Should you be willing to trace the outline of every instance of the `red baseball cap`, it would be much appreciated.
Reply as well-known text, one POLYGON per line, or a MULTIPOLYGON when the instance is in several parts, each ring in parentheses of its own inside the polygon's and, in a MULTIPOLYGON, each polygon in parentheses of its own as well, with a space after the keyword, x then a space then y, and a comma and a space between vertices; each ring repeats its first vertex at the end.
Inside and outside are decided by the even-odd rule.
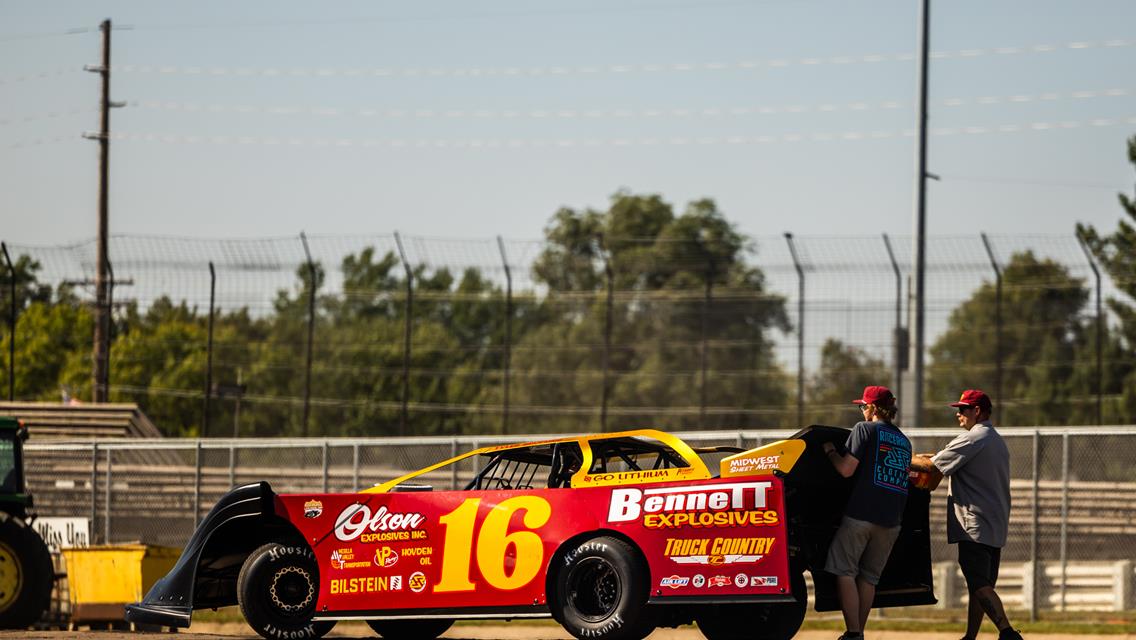
POLYGON ((895 398, 891 391, 887 387, 881 386, 866 386, 863 391, 862 398, 851 401, 857 405, 873 404, 879 406, 888 406, 894 402, 895 398))
POLYGON ((977 389, 968 389, 961 394, 959 401, 950 404, 951 407, 971 407, 976 406, 988 410, 992 408, 991 401, 986 393, 977 389))

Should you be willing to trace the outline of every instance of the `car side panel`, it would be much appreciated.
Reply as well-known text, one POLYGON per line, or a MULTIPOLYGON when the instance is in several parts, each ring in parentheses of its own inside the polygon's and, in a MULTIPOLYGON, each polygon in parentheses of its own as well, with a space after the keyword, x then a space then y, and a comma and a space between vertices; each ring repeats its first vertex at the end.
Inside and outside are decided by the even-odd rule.
POLYGON ((653 601, 670 597, 718 599, 723 597, 784 595, 789 589, 783 489, 778 477, 762 477, 568 489, 540 489, 505 491, 457 491, 368 494, 279 495, 276 512, 291 521, 310 543, 320 565, 319 617, 333 617, 336 612, 353 613, 434 609, 438 610, 543 607, 547 605, 546 578, 550 563, 564 541, 585 532, 611 532, 626 537, 642 551, 650 569, 653 601))

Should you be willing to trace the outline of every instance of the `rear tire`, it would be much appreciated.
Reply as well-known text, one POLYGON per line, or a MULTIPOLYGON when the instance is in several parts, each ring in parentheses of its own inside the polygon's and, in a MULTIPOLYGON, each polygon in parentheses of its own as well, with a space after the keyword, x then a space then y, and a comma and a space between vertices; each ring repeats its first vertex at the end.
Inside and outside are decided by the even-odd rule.
POLYGON ((368 620, 367 624, 379 635, 388 640, 433 640, 441 635, 451 627, 455 620, 449 619, 425 619, 421 620, 368 620))
POLYGON ((47 546, 37 533, 21 520, 0 511, 0 629, 25 629, 40 620, 49 605, 54 579, 54 568, 47 546))
POLYGON ((318 564, 310 548, 305 545, 270 543, 261 546, 251 553, 242 566, 237 583, 238 604, 247 622, 258 634, 269 640, 320 639, 334 627, 335 621, 312 622, 319 591, 319 579, 318 564))
POLYGON ((703 608, 696 617, 699 629, 708 640, 789 640, 797 634, 805 617, 807 608, 807 590, 802 572, 793 572, 790 577, 791 588, 795 601, 790 603, 715 605, 703 608))
POLYGON ((587 540, 567 552, 564 557, 564 564, 557 573, 555 599, 552 603, 555 616, 569 633, 582 640, 641 640, 654 629, 653 611, 647 605, 650 571, 641 554, 629 544, 618 538, 603 536, 587 540))

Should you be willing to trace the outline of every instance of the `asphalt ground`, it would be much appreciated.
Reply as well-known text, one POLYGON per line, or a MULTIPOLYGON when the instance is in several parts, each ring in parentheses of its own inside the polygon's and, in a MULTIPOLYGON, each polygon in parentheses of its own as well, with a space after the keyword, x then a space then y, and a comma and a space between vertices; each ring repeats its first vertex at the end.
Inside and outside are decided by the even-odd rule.
MULTIPOLYGON (((456 625, 441 637, 451 640, 572 640, 572 636, 556 625, 507 624, 456 625)), ((77 631, 0 631, 0 640, 139 640, 142 636, 158 640, 170 637, 169 633, 158 634, 120 631, 98 631, 81 630, 77 631)), ((195 624, 190 631, 181 631, 175 636, 180 640, 216 640, 233 638, 260 639, 245 623, 219 623, 195 624)), ((958 640, 962 631, 953 632, 873 631, 869 628, 866 640, 958 640)), ((1136 634, 1089 635, 1085 634, 1026 634, 1027 640, 1092 640, 1096 638, 1112 640, 1136 640, 1136 634)), ((359 638, 363 640, 379 640, 363 623, 340 623, 328 637, 339 638, 359 638)), ((683 627, 676 629, 658 629, 647 640, 705 640, 695 627, 683 627)), ((804 630, 795 637, 799 640, 834 640, 840 635, 838 631, 824 630, 804 630)), ((996 640, 996 634, 984 633, 979 635, 979 640, 996 640)))

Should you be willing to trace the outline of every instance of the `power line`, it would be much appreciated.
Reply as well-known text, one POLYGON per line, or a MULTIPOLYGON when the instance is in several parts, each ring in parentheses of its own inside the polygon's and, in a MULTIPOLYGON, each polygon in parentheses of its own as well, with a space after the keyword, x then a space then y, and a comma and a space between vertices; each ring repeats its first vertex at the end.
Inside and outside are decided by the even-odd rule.
MULTIPOLYGON (((636 64, 610 64, 567 66, 507 67, 424 67, 335 68, 217 67, 162 65, 115 65, 114 72, 129 73, 251 77, 399 77, 422 78, 464 77, 511 78, 547 76, 718 71, 748 71, 798 66, 843 65, 888 62, 909 62, 916 59, 915 52, 889 54, 869 54, 817 57, 756 59, 731 62, 679 62, 636 64)), ((1112 39, 1101 41, 1076 41, 1057 44, 1044 44, 938 51, 930 54, 932 59, 940 60, 1036 54, 1081 50, 1122 48, 1136 45, 1136 39, 1112 39)))
MULTIPOLYGON (((630 138, 569 138, 547 139, 497 138, 471 139, 388 139, 269 137, 240 135, 224 136, 143 133, 112 133, 112 139, 137 142, 152 142, 168 144, 203 144, 228 146, 312 147, 316 148, 465 149, 519 149, 620 147, 750 145, 782 143, 882 140, 911 138, 916 134, 913 130, 877 130, 828 133, 816 132, 750 136, 685 136, 630 138)), ((1080 121, 1060 121, 936 128, 929 131, 935 137, 980 135, 1069 130, 1136 124, 1136 116, 1124 118, 1102 118, 1080 121)))
MULTIPOLYGON (((847 111, 897 110, 911 108, 908 103, 897 101, 831 103, 816 105, 745 105, 702 107, 651 107, 636 109, 581 109, 559 108, 537 109, 394 109, 327 107, 231 105, 149 100, 133 102, 129 105, 146 109, 191 112, 287 116, 299 115, 330 118, 349 117, 398 119, 552 119, 650 118, 669 117, 681 118, 824 113, 833 113, 847 111)), ((1014 105, 1075 99, 1079 100, 1099 98, 1128 97, 1136 94, 1136 89, 1112 88, 1101 90, 1089 90, 965 98, 948 98, 937 102, 937 106, 954 107, 977 105, 984 106, 1006 104, 1014 105)))

